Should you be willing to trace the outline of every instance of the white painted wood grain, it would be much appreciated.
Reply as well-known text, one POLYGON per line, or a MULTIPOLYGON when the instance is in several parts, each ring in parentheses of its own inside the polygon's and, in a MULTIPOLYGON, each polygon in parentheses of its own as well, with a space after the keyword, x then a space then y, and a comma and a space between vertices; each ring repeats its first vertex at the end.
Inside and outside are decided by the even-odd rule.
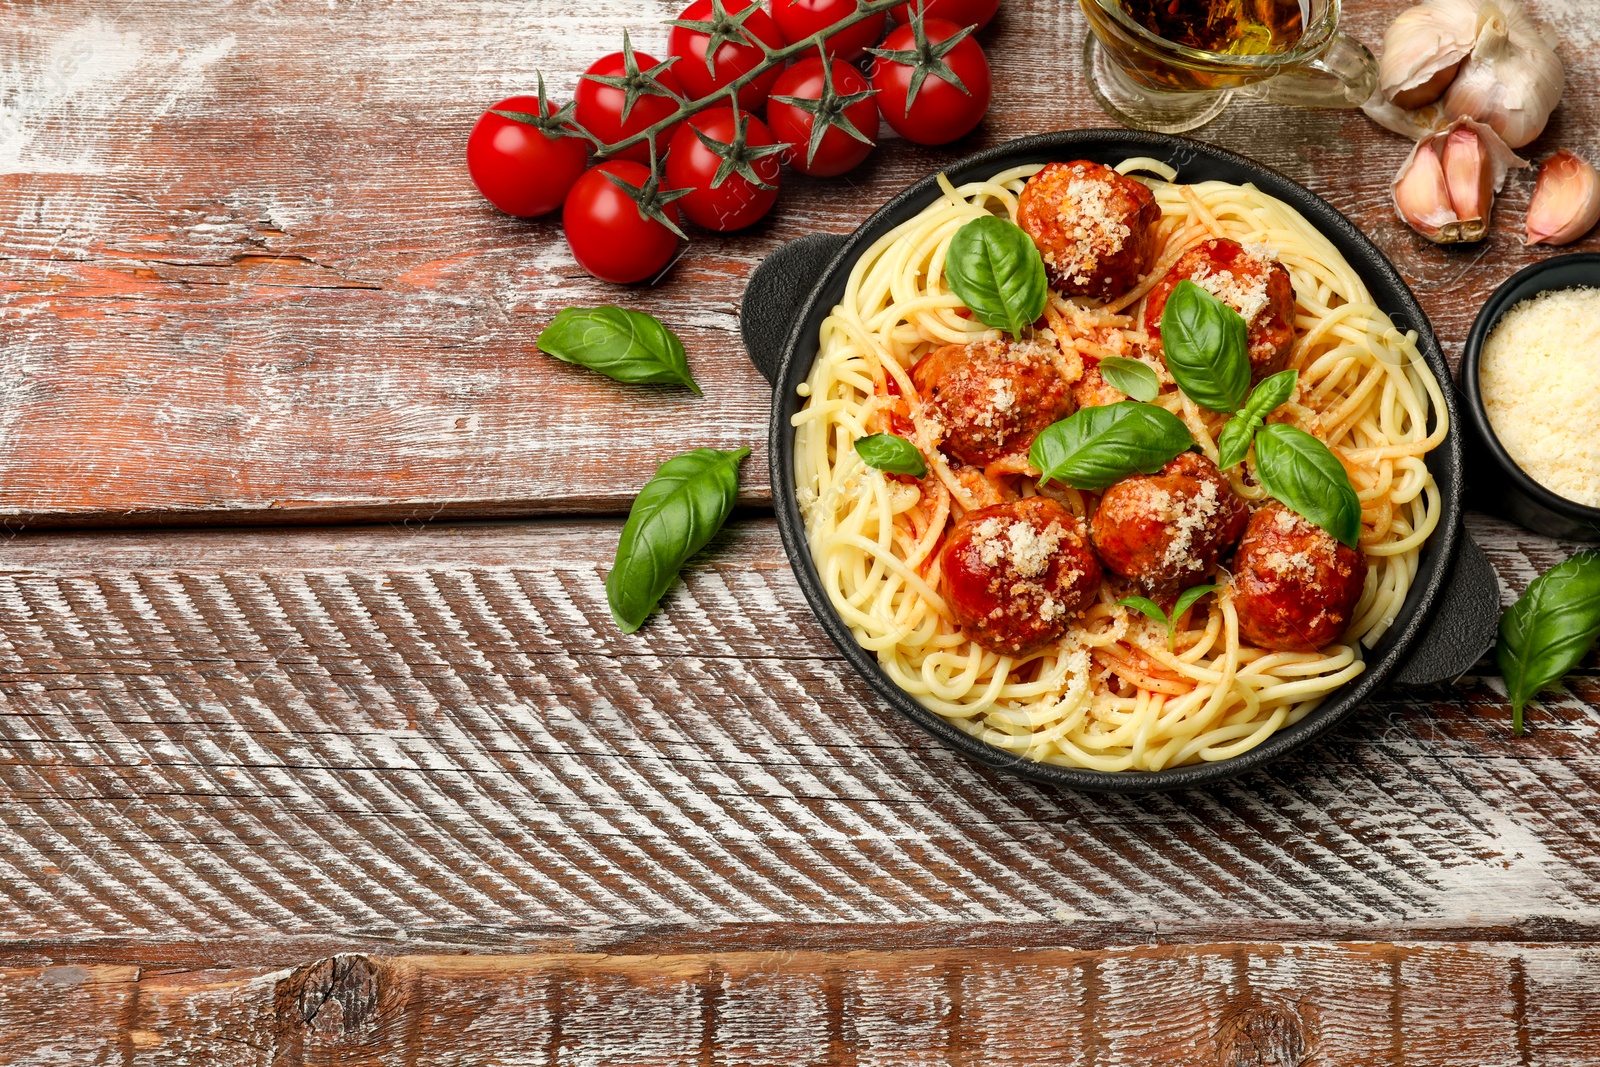
MULTIPOLYGON (((5 543, 0 585, 0 785, 6 793, 0 928, 38 938, 96 935, 213 936, 244 931, 491 928, 726 923, 1045 923, 1065 937, 1277 923, 1328 929, 1593 929, 1600 920, 1600 794, 1594 790, 1595 680, 1574 679, 1575 697, 1535 711, 1531 737, 1510 739, 1504 707, 1486 678, 1408 694, 1386 693, 1331 739, 1260 773, 1210 791, 1141 799, 1091 797, 1035 786, 976 768, 879 706, 826 644, 793 582, 770 521, 736 526, 639 635, 621 635, 610 622, 602 582, 617 530, 607 523, 345 528, 325 531, 24 535, 5 543)), ((1509 526, 1475 518, 1474 527, 1517 583, 1521 550, 1509 526)))

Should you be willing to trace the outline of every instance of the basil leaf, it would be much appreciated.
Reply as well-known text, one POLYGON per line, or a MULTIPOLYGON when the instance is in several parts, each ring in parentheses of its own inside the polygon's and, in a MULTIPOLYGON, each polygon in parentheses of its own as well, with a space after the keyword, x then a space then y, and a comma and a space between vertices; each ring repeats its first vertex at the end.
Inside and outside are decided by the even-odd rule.
POLYGON ((1146 402, 1153 401, 1159 394, 1159 379, 1151 367, 1139 360, 1112 356, 1099 360, 1098 368, 1103 378, 1115 388, 1134 400, 1146 402))
POLYGON ((1575 555, 1536 578, 1516 603, 1503 613, 1495 655, 1505 679, 1513 710, 1513 733, 1522 736, 1524 704, 1546 686, 1558 681, 1578 663, 1600 634, 1600 552, 1588 551, 1575 555))
POLYGON ((666 461, 642 489, 633 504, 623 530, 612 569, 606 579, 607 597, 614 619, 623 631, 631 634, 640 627, 673 582, 685 561, 702 548, 724 523, 737 497, 739 463, 750 453, 749 447, 727 452, 703 447, 666 461))
POLYGON ((1110 405, 1085 408, 1043 430, 1036 438, 1029 452, 1029 462, 1042 472, 1044 479, 1054 479, 1075 488, 1099 491, 1132 473, 1155 473, 1173 458, 1193 445, 1192 437, 1182 421, 1163 408, 1130 400, 1110 405))
POLYGON ((954 235, 946 253, 945 275, 951 289, 983 324, 1019 335, 1043 314, 1049 294, 1043 260, 1031 237, 1010 221, 990 214, 963 225, 954 235))
POLYGON ((1256 436, 1256 475, 1269 494, 1346 545, 1356 548, 1361 528, 1361 504, 1343 466, 1325 445, 1309 433, 1283 423, 1265 425, 1256 436))
POLYGON ((655 317, 613 306, 604 306, 590 309, 564 308, 539 335, 536 342, 540 349, 555 358, 589 368, 623 383, 682 384, 698 395, 702 392, 690 373, 682 341, 655 317))
POLYGON ((1217 587, 1213 583, 1194 587, 1185 591, 1178 597, 1172 612, 1173 622, 1195 603, 1206 595, 1216 592, 1217 587))
POLYGON ((860 457, 870 466, 887 472, 913 476, 920 478, 928 472, 923 456, 914 444, 902 437, 887 433, 880 433, 857 439, 854 447, 860 457))
POLYGON ((1194 282, 1185 279, 1176 286, 1164 307, 1160 325, 1161 338, 1167 366, 1182 391, 1198 405, 1217 412, 1233 413, 1241 406, 1249 389, 1251 373, 1248 355, 1246 322, 1237 312, 1194 282))
POLYGON ((1298 370, 1290 369, 1270 376, 1255 387, 1246 404, 1243 413, 1257 419, 1263 419, 1292 397, 1298 382, 1298 370))
POLYGON ((1171 621, 1164 610, 1152 600, 1138 596, 1129 596, 1118 601, 1116 605, 1133 608, 1141 612, 1160 625, 1167 627, 1171 627, 1171 621))
POLYGON ((1251 444, 1261 424, 1259 420, 1252 420, 1242 412, 1232 417, 1218 436, 1218 463, 1220 468, 1225 470, 1234 466, 1243 461, 1247 455, 1251 444))
POLYGON ((1186 610, 1202 597, 1216 591, 1216 586, 1211 584, 1190 588, 1179 596, 1170 615, 1163 611, 1158 604, 1144 597, 1134 596, 1127 597, 1117 602, 1118 606, 1132 607, 1140 611, 1157 623, 1165 627, 1168 633, 1169 650, 1175 650, 1176 623, 1186 610))
POLYGON ((1255 388, 1244 408, 1227 423, 1218 439, 1219 465, 1223 470, 1244 461, 1257 430, 1263 425, 1265 417, 1284 403, 1293 395, 1298 379, 1298 370, 1288 370, 1268 377, 1255 388))

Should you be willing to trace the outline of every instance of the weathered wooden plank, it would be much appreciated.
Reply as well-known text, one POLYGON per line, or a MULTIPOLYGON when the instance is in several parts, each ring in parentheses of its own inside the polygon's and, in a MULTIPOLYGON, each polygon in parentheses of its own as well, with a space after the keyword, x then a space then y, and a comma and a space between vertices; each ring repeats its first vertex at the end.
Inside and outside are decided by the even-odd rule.
POLYGON ((1297 1065, 1310 1063, 1440 1065, 1559 1064, 1570 1067, 1600 1063, 1600 1023, 1591 1006, 1600 988, 1600 957, 1592 947, 1316 943, 1290 946, 1242 943, 1204 946, 1154 946, 1090 952, 941 950, 622 956, 589 955, 333 957, 286 969, 114 974, 65 967, 0 973, 0 1041, 37 1040, 29 1021, 41 1012, 57 1012, 55 1042, 29 1063, 106 1062, 146 1065, 478 1064, 980 1064, 1297 1065), (99 1048, 116 1048, 121 1059, 91 1058, 99 1048))
POLYGON ((32 1067, 64 1067, 121 1063, 125 1051, 135 1042, 139 970, 135 967, 60 964, 46 967, 0 970, 0 1048, 7 1062, 32 1067))
MULTIPOLYGON (((1038 787, 973 767, 880 707, 829 648, 795 587, 770 520, 735 524, 638 636, 621 635, 609 620, 602 583, 617 529, 606 523, 16 536, 6 544, 0 586, 0 928, 16 939, 151 936, 171 943, 259 931, 471 943, 470 927, 619 951, 616 926, 691 929, 700 924, 1060 924, 1068 944, 1111 944, 1254 928, 1318 936, 1585 938, 1600 925, 1600 782, 1593 745, 1600 682, 1587 672, 1534 716, 1531 736, 1511 739, 1496 679, 1471 675, 1456 686, 1385 695, 1329 740, 1265 771, 1212 791, 1142 799, 1085 796, 1038 787)), ((1534 567, 1504 524, 1473 520, 1515 581, 1534 567)))
MULTIPOLYGON (((0 329, 0 514, 14 525, 143 521, 307 521, 621 510, 658 462, 689 444, 757 447, 744 475, 746 503, 766 500, 766 388, 742 356, 734 322, 748 270, 782 242, 816 230, 846 231, 906 183, 972 149, 1038 130, 1105 124, 1077 72, 1083 22, 1075 4, 1010 0, 983 38, 996 68, 996 103, 980 131, 945 149, 891 144, 860 172, 836 181, 789 180, 778 215, 744 236, 698 238, 662 287, 618 289, 589 281, 570 262, 556 222, 501 218, 474 194, 461 163, 462 143, 478 110, 502 94, 527 89, 542 67, 558 95, 628 27, 641 47, 657 46, 676 2, 482 3, 466 18, 455 7, 417 4, 226 3, 203 8, 171 0, 132 4, 0 2, 0 149, 0 329), (612 384, 540 356, 532 340, 561 305, 619 301, 659 314, 684 335, 707 397, 612 384)), ((1444 249, 1425 243, 1393 219, 1387 184, 1407 145, 1354 114, 1287 111, 1243 103, 1200 136, 1264 160, 1331 198, 1398 260, 1453 351, 1488 290, 1543 251, 1522 251, 1513 234, 1532 181, 1518 173, 1503 201, 1501 228, 1487 247, 1444 249)), ((1600 83, 1594 14, 1575 0, 1531 0, 1565 33, 1570 93, 1534 154, 1583 141, 1600 83)), ((1347 12, 1353 31, 1374 43, 1401 0, 1383 0, 1347 12)))

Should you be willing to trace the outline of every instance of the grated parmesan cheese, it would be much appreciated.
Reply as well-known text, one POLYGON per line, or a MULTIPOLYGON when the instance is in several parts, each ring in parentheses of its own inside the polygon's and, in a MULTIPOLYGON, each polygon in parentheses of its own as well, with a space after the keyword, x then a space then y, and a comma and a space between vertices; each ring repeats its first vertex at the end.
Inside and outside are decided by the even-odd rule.
POLYGON ((1516 305, 1497 323, 1480 355, 1479 378, 1485 409, 1497 437, 1511 457, 1531 477, 1560 496, 1591 507, 1600 507, 1600 368, 1600 289, 1580 288, 1545 293, 1516 305))
POLYGON ((1068 183, 1063 193, 1060 214, 1065 234, 1073 244, 1069 262, 1055 264, 1053 254, 1045 257, 1078 284, 1087 284, 1102 258, 1114 256, 1120 252, 1133 231, 1111 211, 1112 188, 1108 183, 1080 177, 1068 183))
POLYGON ((1180 507, 1172 527, 1173 533, 1164 554, 1163 563, 1166 567, 1185 568, 1191 564, 1190 553, 1196 532, 1204 530, 1217 515, 1218 493, 1216 484, 1209 480, 1203 480, 1197 495, 1186 499, 1180 507))
POLYGON ((1262 556, 1263 565, 1273 573, 1284 578, 1296 578, 1307 581, 1316 579, 1316 565, 1307 552, 1303 550, 1292 553, 1274 550, 1266 553, 1262 556))
POLYGON ((1279 261, 1277 250, 1264 240, 1244 242, 1241 246, 1248 257, 1268 267, 1279 261))
POLYGON ((1269 303, 1268 292, 1269 275, 1265 270, 1256 275, 1242 278, 1227 270, 1212 272, 1209 264, 1201 266, 1189 279, 1237 311, 1248 325, 1254 323, 1269 303))
POLYGON ((1044 573, 1053 554, 1057 551, 1064 533, 1058 524, 1052 523, 1042 534, 1027 521, 1006 521, 992 516, 979 524, 975 530, 974 543, 985 566, 995 568, 1003 561, 1007 562, 1018 576, 1025 578, 1035 577, 1044 573))
POLYGON ((995 410, 1002 413, 1010 411, 1015 405, 1017 398, 1008 381, 998 377, 990 380, 990 385, 992 405, 995 410))

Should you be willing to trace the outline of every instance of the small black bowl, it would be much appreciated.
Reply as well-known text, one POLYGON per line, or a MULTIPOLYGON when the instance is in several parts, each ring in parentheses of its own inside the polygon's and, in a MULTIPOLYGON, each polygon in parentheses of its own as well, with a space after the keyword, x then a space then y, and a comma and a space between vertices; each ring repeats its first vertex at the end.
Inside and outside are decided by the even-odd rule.
POLYGON ((1467 435, 1469 500, 1472 504, 1513 521, 1537 533, 1559 538, 1592 541, 1600 540, 1600 509, 1565 499, 1533 479, 1509 455, 1492 428, 1482 398, 1479 377, 1481 349, 1504 314, 1519 303, 1545 292, 1582 287, 1600 288, 1600 253, 1575 253, 1551 258, 1527 267, 1513 275, 1494 292, 1479 313, 1467 338, 1460 367, 1460 390, 1464 398, 1464 411, 1472 432, 1467 435))

